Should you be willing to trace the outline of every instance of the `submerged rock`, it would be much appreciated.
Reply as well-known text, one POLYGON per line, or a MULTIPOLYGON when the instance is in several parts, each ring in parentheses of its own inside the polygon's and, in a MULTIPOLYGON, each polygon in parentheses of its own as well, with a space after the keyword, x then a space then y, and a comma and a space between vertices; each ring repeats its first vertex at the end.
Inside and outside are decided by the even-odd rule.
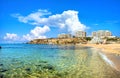
POLYGON ((39 65, 35 65, 38 66, 43 66, 41 64, 37 64, 39 65))
POLYGON ((4 72, 9 71, 7 69, 4 69, 0 70, 0 72, 4 72))
POLYGON ((38 66, 42 67, 48 64, 47 61, 39 61, 39 64, 35 65, 38 66))
POLYGON ((0 78, 4 78, 4 75, 2 74, 0 74, 0 78))
POLYGON ((24 69, 27 71, 31 71, 31 69, 29 68, 24 69))
POLYGON ((52 65, 48 64, 48 65, 43 66, 44 69, 53 70, 54 70, 54 67, 52 65))
POLYGON ((61 58, 66 58, 66 56, 61 56, 61 58))
POLYGON ((3 66, 3 64, 0 64, 0 66, 3 66))
POLYGON ((47 61, 40 61, 40 63, 47 63, 47 61))
POLYGON ((120 56, 120 54, 116 54, 116 56, 120 56))
POLYGON ((39 61, 39 64, 35 65, 38 66, 42 67, 47 64, 48 64, 47 61, 39 61))
POLYGON ((57 76, 62 78, 67 75, 68 75, 68 72, 57 72, 56 74, 57 76))

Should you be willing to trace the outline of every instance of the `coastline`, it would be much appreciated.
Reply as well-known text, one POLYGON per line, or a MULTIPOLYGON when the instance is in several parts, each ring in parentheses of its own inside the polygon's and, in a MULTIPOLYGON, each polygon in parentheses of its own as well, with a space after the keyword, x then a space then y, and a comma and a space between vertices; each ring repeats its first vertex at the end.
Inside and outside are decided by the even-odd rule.
POLYGON ((76 44, 79 46, 91 47, 99 49, 103 52, 101 53, 104 53, 107 57, 109 59, 115 64, 117 72, 118 71, 120 71, 120 44, 76 44))

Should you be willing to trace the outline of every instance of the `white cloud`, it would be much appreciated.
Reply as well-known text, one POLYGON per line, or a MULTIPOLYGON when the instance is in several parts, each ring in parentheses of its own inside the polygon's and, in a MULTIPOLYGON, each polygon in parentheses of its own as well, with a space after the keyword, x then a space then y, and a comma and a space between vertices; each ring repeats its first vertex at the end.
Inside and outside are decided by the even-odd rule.
POLYGON ((37 26, 32 30, 31 30, 29 34, 23 35, 23 39, 26 40, 30 40, 40 38, 41 39, 42 38, 46 38, 46 36, 44 34, 49 31, 50 31, 50 28, 47 26, 41 27, 37 26))
POLYGON ((41 39, 46 38, 45 33, 51 30, 50 29, 48 26, 41 27, 37 26, 35 28, 30 31, 31 32, 27 34, 22 36, 23 37, 19 37, 17 34, 11 33, 6 33, 5 37, 4 35, 4 40, 8 41, 9 42, 14 42, 18 41, 16 42, 26 41, 30 41, 31 40, 40 38, 41 39))
POLYGON ((47 11, 48 10, 43 10, 39 9, 38 11, 30 14, 26 16, 22 16, 19 14, 14 14, 11 16, 16 17, 17 17, 20 22, 32 24, 33 23, 38 22, 43 20, 44 22, 44 19, 41 19, 42 17, 46 15, 50 15, 52 13, 47 11))
POLYGON ((56 27, 62 29, 66 29, 69 33, 73 34, 78 30, 83 30, 83 31, 87 29, 88 27, 81 23, 78 17, 78 11, 70 10, 62 12, 64 13, 59 14, 51 15, 51 12, 49 12, 46 10, 39 10, 36 12, 34 12, 26 16, 23 16, 19 14, 15 14, 11 16, 13 16, 17 18, 18 18, 19 21, 25 23, 30 24, 36 26, 35 28, 31 30, 28 34, 21 36, 23 37, 18 37, 18 35, 13 33, 6 33, 5 37, 4 38, 5 40, 18 41, 23 41, 35 39, 40 38, 46 38, 45 33, 49 32, 50 31, 50 27, 56 27))
POLYGON ((60 14, 51 15, 50 16, 51 12, 49 12, 46 10, 37 10, 39 11, 30 14, 26 16, 22 16, 18 14, 16 14, 16 16, 20 22, 26 23, 34 25, 38 25, 41 26, 46 25, 50 27, 66 28, 67 28, 67 31, 73 34, 75 31, 79 30, 83 30, 83 31, 87 29, 88 27, 81 23, 78 17, 78 11, 71 10, 65 11, 64 12, 60 14))
POLYGON ((19 38, 17 34, 11 33, 6 33, 6 35, 4 37, 5 40, 13 40, 13 41, 18 39, 19 38))

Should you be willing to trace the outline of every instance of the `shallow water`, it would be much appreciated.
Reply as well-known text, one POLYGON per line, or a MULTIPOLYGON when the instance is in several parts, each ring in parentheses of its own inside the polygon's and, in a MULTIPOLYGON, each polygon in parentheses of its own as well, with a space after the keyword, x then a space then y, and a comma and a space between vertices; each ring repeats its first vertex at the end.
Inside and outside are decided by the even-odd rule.
POLYGON ((2 48, 1 50, 0 48, 0 78, 120 78, 120 73, 113 68, 107 63, 104 60, 99 54, 99 50, 93 48, 83 47, 76 48, 74 45, 68 46, 62 45, 64 46, 56 45, 48 45, 22 44, 1 44, 2 48))

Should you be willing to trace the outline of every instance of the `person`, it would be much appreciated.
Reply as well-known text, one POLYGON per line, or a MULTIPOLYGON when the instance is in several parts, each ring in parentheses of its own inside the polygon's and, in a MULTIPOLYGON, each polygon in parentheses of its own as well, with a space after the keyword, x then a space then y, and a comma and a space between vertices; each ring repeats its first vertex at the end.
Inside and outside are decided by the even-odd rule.
POLYGON ((0 50, 2 48, 0 45, 0 50))

